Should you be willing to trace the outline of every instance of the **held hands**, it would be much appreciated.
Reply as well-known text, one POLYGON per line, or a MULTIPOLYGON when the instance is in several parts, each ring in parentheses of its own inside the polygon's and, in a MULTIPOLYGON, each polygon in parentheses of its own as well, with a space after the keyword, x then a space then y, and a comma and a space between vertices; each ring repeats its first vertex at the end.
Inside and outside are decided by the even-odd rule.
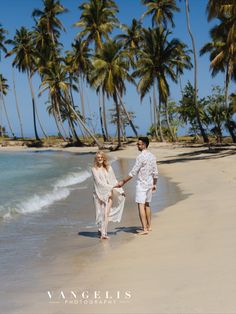
POLYGON ((123 186, 124 185, 124 181, 122 180, 118 182, 117 183, 113 188, 119 188, 123 186))

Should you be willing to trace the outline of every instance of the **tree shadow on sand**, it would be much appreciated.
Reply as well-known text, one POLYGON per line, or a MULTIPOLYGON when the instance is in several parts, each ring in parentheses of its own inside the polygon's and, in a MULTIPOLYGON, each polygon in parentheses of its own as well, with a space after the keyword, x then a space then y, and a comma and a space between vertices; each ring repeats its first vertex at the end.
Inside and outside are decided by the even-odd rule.
POLYGON ((224 158, 236 154, 236 147, 207 147, 207 148, 195 151, 194 152, 180 153, 177 158, 172 158, 158 162, 158 164, 171 164, 180 162, 184 162, 198 160, 206 160, 224 158))

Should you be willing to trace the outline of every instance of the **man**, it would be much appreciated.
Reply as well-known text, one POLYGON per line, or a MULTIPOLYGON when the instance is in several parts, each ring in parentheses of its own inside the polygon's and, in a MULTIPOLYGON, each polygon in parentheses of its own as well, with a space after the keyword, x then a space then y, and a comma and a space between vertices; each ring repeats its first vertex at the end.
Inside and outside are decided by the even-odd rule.
POLYGON ((141 235, 147 235, 150 230, 151 232, 151 211, 150 204, 152 197, 152 192, 156 191, 156 187, 158 175, 158 171, 156 161, 156 157, 149 151, 147 149, 149 145, 149 141, 148 137, 139 137, 137 145, 138 149, 141 153, 139 155, 136 159, 135 165, 126 178, 118 182, 117 187, 121 187, 130 180, 136 175, 138 175, 137 179, 136 190, 136 195, 135 200, 138 205, 139 213, 140 220, 142 225, 142 231, 138 233, 141 235))

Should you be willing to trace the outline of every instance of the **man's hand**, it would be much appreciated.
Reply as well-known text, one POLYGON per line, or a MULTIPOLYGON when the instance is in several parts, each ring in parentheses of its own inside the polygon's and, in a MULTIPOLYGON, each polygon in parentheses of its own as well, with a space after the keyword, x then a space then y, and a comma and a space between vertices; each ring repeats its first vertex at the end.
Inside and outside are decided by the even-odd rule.
POLYGON ((157 190, 157 186, 155 185, 153 185, 152 190, 154 192, 158 191, 157 190))
POLYGON ((122 180, 118 182, 113 188, 119 188, 123 186, 124 185, 124 181, 122 180))

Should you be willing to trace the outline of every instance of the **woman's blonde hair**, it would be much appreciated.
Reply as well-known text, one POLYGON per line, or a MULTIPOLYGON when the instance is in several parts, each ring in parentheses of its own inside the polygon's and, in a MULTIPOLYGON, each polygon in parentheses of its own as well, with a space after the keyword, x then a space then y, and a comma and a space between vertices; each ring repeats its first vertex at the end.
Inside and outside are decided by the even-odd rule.
POLYGON ((97 158, 98 156, 102 156, 103 158, 103 166, 108 172, 109 164, 106 154, 102 151, 98 151, 95 156, 94 163, 94 167, 97 168, 99 164, 98 163, 97 158))

